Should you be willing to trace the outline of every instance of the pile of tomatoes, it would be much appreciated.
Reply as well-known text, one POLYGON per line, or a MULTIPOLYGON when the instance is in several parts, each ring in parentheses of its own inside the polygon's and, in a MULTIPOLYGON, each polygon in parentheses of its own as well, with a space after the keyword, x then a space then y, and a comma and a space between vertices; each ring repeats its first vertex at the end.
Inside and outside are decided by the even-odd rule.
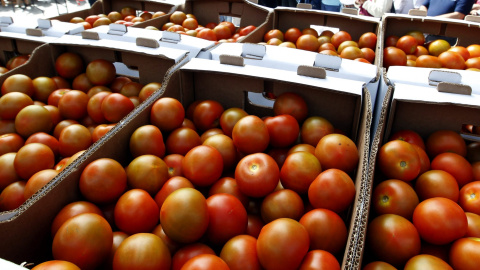
POLYGON ((386 37, 384 53, 383 66, 387 68, 390 66, 407 66, 433 68, 442 68, 480 71, 480 45, 474 44, 465 47, 457 45, 452 47, 449 42, 443 39, 438 39, 426 44, 424 32, 416 31, 411 31, 400 37, 393 35, 386 37))
POLYGON ((329 30, 325 30, 319 34, 317 30, 312 28, 306 28, 302 30, 295 27, 293 27, 286 30, 284 33, 278 29, 272 29, 265 34, 263 40, 266 45, 275 45, 285 47, 301 49, 330 55, 339 56, 343 58, 365 62, 369 63, 373 63, 375 58, 375 53, 377 41, 377 37, 375 33, 369 32, 362 34, 358 41, 353 41, 351 35, 345 31, 339 31, 335 33, 329 30))
POLYGON ((108 25, 112 23, 122 24, 128 26, 135 25, 133 24, 139 23, 162 16, 166 15, 166 13, 162 11, 151 12, 147 11, 142 11, 137 14, 137 10, 131 7, 124 7, 119 11, 112 11, 107 14, 90 15, 85 18, 77 17, 71 18, 69 22, 74 23, 82 24, 85 30, 93 28, 102 25, 108 25))
POLYGON ((410 269, 477 269, 480 258, 480 159, 473 157, 478 156, 478 143, 466 143, 459 133, 448 130, 439 130, 432 133, 424 140, 417 132, 410 130, 396 132, 379 150, 376 162, 377 175, 371 201, 372 216, 367 229, 365 259, 369 264, 363 269, 373 269, 381 266, 385 269, 396 269, 392 267, 410 269))
POLYGON ((15 68, 24 64, 29 60, 30 56, 31 55, 25 54, 19 54, 9 59, 5 65, 6 66, 0 66, 0 75, 1 75, 15 68))
POLYGON ((299 94, 287 91, 276 98, 271 115, 263 118, 249 114, 241 108, 225 108, 216 100, 197 100, 185 108, 178 100, 166 97, 160 98, 152 104, 148 124, 137 127, 132 133, 126 146, 131 157, 125 165, 112 158, 101 158, 92 161, 84 167, 79 179, 80 200, 65 206, 57 215, 52 224, 52 249, 54 261, 44 263, 68 264, 72 263, 82 269, 134 269, 147 265, 153 269, 214 269, 303 269, 320 265, 329 269, 340 269, 339 259, 343 255, 348 233, 345 221, 355 195, 355 184, 350 176, 355 174, 359 159, 358 149, 352 140, 336 131, 328 120, 319 116, 308 116, 307 104, 299 94))
MULTIPOLYGON (((181 11, 175 11, 170 16, 169 21, 162 26, 160 30, 165 31, 169 31, 192 36, 212 41, 221 42, 236 42, 256 29, 256 26, 252 25, 237 28, 232 22, 224 21, 219 23, 213 22, 208 22, 204 25, 200 25, 194 14, 187 14, 181 11)), ((147 29, 158 30, 151 27, 147 29)))
POLYGON ((77 152, 85 150, 99 139, 152 93, 161 87, 160 83, 154 82, 144 85, 123 76, 117 76, 114 64, 100 58, 85 64, 81 56, 75 53, 67 52, 62 54, 56 59, 55 66, 58 76, 50 77, 43 76, 32 78, 23 74, 14 74, 5 79, 1 87, 0 106, 0 211, 13 210, 19 206, 58 174, 63 168, 74 160, 77 152))

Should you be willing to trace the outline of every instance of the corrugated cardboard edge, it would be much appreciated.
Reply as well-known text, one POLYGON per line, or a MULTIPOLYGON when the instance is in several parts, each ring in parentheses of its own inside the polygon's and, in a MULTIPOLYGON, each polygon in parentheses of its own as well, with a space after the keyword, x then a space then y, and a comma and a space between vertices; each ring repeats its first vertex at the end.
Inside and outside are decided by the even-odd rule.
POLYGON ((462 84, 451 83, 445 82, 440 82, 437 86, 437 90, 440 92, 450 93, 466 95, 470 95, 472 94, 472 90, 471 86, 462 84))
POLYGON ((314 66, 300 65, 297 69, 297 74, 299 75, 312 77, 321 79, 325 79, 326 77, 326 70, 323 68, 314 66))
POLYGON ((359 15, 359 10, 355 8, 343 8, 341 11, 341 13, 353 15, 359 15))
POLYGON ((25 31, 26 35, 31 36, 35 36, 39 37, 44 36, 43 31, 41 29, 27 28, 25 31))
POLYGON ((137 37, 139 38, 136 38, 136 45, 139 46, 154 48, 156 48, 160 47, 160 46, 157 40, 148 38, 141 37, 137 37))
POLYGON ((296 7, 302 9, 312 9, 312 5, 308 3, 298 3, 296 7))
POLYGON ((425 17, 427 16, 427 12, 422 10, 416 9, 411 9, 410 11, 409 9, 408 15, 415 16, 420 16, 425 17))
POLYGON ((244 58, 240 56, 234 55, 220 55, 219 58, 221 64, 225 64, 239 66, 244 66, 244 58))
POLYGON ((371 133, 370 133, 373 116, 373 107, 368 89, 364 85, 363 92, 363 104, 364 116, 360 124, 360 134, 358 144, 363 146, 363 151, 359 153, 361 162, 358 169, 362 171, 357 173, 356 181, 360 180, 360 183, 355 182, 357 187, 358 183, 360 186, 356 193, 354 207, 350 223, 347 245, 346 246, 342 265, 342 269, 360 269, 361 267, 362 260, 365 243, 365 234, 368 220, 369 210, 369 204, 371 195, 372 183, 371 178, 369 176, 371 171, 369 165, 369 156, 370 150, 369 145, 371 133), (361 175, 359 180, 357 175, 361 175))

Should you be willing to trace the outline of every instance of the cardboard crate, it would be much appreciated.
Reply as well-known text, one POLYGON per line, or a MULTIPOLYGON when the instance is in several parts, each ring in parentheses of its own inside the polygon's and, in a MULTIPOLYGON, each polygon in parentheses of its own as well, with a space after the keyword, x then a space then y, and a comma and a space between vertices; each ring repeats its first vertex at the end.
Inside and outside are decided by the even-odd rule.
MULTIPOLYGON (((247 0, 186 0, 183 5, 179 6, 178 10, 188 14, 192 14, 196 16, 197 20, 200 25, 205 25, 210 22, 218 23, 221 21, 219 16, 224 16, 231 17, 236 27, 243 27, 251 25, 257 26, 256 29, 249 34, 242 38, 241 42, 249 42, 252 40, 256 40, 258 35, 264 35, 262 33, 271 28, 273 24, 273 9, 253 3, 247 0)), ((133 27, 144 28, 148 26, 153 26, 158 29, 162 29, 162 26, 169 21, 169 17, 164 16, 134 25, 133 27)))
POLYGON ((181 1, 172 1, 138 0, 98 0, 88 9, 80 10, 75 12, 67 13, 56 16, 48 19, 53 19, 65 22, 69 22, 72 18, 76 17, 80 17, 84 19, 91 15, 96 15, 103 14, 107 15, 112 11, 116 11, 120 12, 122 8, 127 7, 131 7, 137 10, 137 13, 144 11, 147 11, 153 13, 158 11, 162 11, 167 14, 160 17, 167 17, 177 9, 179 4, 181 4, 181 1))
MULTIPOLYGON (((376 106, 379 105, 378 115, 374 115, 374 136, 372 137, 371 152, 369 160, 368 173, 369 193, 364 197, 365 213, 371 219, 370 213, 372 192, 380 180, 376 178, 378 171, 376 171, 376 164, 378 152, 382 145, 387 142, 389 137, 397 131, 408 129, 418 132, 425 142, 429 135, 438 130, 451 130, 461 133, 468 143, 471 138, 478 140, 478 136, 462 133, 462 125, 469 124, 476 126, 480 125, 480 86, 477 81, 475 72, 459 70, 439 70, 427 68, 414 68, 399 66, 393 66, 384 74, 386 83, 382 84, 379 91, 379 101, 376 106), (465 94, 470 89, 472 94, 465 94), (467 89, 463 95, 459 93, 467 89)), ((364 255, 363 265, 372 259, 365 247, 364 242, 357 251, 364 255)), ((365 226, 364 234, 368 233, 365 226)))
MULTIPOLYGON (((141 105, 140 109, 125 118, 121 127, 117 125, 114 129, 81 156, 62 173, 58 175, 57 180, 45 187, 37 197, 7 219, 0 221, 0 236, 5 244, 0 247, 0 257, 18 263, 25 261, 38 263, 50 256, 51 245, 50 224, 58 211, 67 204, 80 198, 78 183, 81 174, 86 165, 99 158, 113 158, 125 165, 129 162, 128 144, 131 134, 139 127, 149 123, 150 110, 154 102, 161 97, 174 97, 181 101, 185 108, 195 100, 204 99, 213 99, 220 102, 225 108, 239 107, 251 114, 261 116, 272 115, 272 108, 268 102, 262 102, 263 92, 267 90, 277 95, 283 92, 290 91, 297 93, 304 97, 309 107, 310 115, 323 115, 355 141, 359 150, 359 163, 354 178, 357 193, 354 204, 349 211, 346 223, 349 233, 346 251, 339 259, 344 268, 358 267, 359 260, 350 251, 355 244, 354 240, 359 223, 357 212, 362 207, 359 203, 364 191, 368 151, 369 132, 371 121, 371 105, 368 91, 362 82, 326 76, 325 80, 291 72, 269 68, 252 66, 237 66, 204 59, 194 58, 170 75, 160 91, 156 92, 141 105)), ((320 71, 315 68, 305 68, 315 75, 320 71)))
POLYGON ((34 49, 41 45, 52 41, 64 35, 75 35, 84 30, 82 26, 70 23, 41 19, 27 18, 17 21, 10 17, 0 17, 0 62, 3 66, 14 56, 25 54, 27 55, 32 53, 34 49))

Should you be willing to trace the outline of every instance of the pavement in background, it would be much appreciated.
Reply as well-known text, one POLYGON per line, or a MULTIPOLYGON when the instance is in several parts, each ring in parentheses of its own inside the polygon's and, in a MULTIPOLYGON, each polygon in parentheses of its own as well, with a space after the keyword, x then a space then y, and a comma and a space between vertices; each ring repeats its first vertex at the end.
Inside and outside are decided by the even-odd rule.
POLYGON ((17 4, 17 0, 14 0, 15 6, 10 2, 6 0, 7 6, 0 6, 0 16, 13 17, 14 21, 20 19, 24 17, 31 18, 33 17, 46 19, 67 13, 71 13, 76 11, 91 8, 87 0, 78 1, 74 0, 34 0, 31 6, 27 7, 24 9, 20 8, 17 4))

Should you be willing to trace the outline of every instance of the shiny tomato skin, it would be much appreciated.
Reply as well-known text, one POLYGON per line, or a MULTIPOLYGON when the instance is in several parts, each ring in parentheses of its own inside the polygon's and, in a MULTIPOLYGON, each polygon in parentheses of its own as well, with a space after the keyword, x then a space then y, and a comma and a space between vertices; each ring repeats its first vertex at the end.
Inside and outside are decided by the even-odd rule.
POLYGON ((162 226, 160 223, 150 232, 160 237, 170 251, 170 254, 175 254, 175 252, 179 249, 181 245, 168 237, 163 230, 162 226))
POLYGON ((219 121, 221 129, 223 130, 224 134, 231 137, 232 135, 233 128, 238 121, 239 120, 244 117, 248 115, 249 114, 242 109, 233 107, 235 108, 229 108, 224 111, 221 116, 219 121))
POLYGON ((379 168, 386 177, 406 181, 411 181, 415 179, 420 172, 421 166, 420 160, 417 152, 411 144, 400 140, 394 140, 386 143, 380 148, 377 159, 379 168))
POLYGON ((413 256, 419 254, 421 246, 421 242, 419 234, 414 225, 408 220, 400 216, 392 214, 385 214, 375 218, 368 224, 367 231, 366 242, 368 247, 378 261, 379 260, 384 261, 395 266, 401 265, 413 256))
POLYGON ((16 172, 22 179, 27 180, 36 173, 42 170, 47 169, 52 169, 55 164, 55 156, 53 152, 47 145, 39 143, 31 143, 21 147, 16 154, 14 160, 14 167, 16 172))
POLYGON ((104 260, 108 257, 113 241, 113 232, 108 222, 100 215, 92 213, 84 213, 71 218, 64 222, 55 235, 52 246, 53 258, 59 260, 66 260, 71 262, 83 269, 95 269, 102 264, 104 260))
POLYGON ((141 189, 130 189, 121 196, 116 203, 114 211, 115 224, 119 229, 128 234, 134 234, 144 232, 151 232, 159 222, 159 208, 154 199, 150 195, 149 193, 141 189))
POLYGON ((16 151, 14 152, 10 152, 0 155, 0 190, 2 190, 14 182, 22 180, 15 170, 14 165, 14 160, 16 155, 16 151))
POLYGON ((363 34, 362 34, 359 39, 359 43, 358 44, 360 48, 369 48, 373 50, 377 49, 376 48, 377 40, 377 36, 375 33, 371 32, 367 32, 363 34))
POLYGON ((115 79, 116 73, 115 66, 110 62, 106 60, 102 59, 97 59, 92 61, 87 65, 86 70, 86 74, 89 80, 95 85, 107 85, 111 83, 115 79))
POLYGON ((127 97, 119 93, 112 93, 104 98, 101 104, 101 110, 103 115, 106 120, 112 123, 117 123, 132 111, 135 107, 132 101, 127 97))
POLYGON ((322 171, 321 165, 317 158, 313 154, 306 152, 296 152, 287 156, 281 168, 280 173, 280 180, 282 184, 285 188, 290 189, 300 194, 304 194, 308 192, 309 186, 322 171))
POLYGON ((450 199, 455 202, 457 202, 459 197, 459 189, 458 184, 456 180, 452 175, 445 171, 441 170, 429 170, 418 177, 415 183, 415 190, 418 195, 420 200, 422 201, 429 198, 438 197, 442 197, 450 199))
POLYGON ((300 219, 304 213, 304 204, 301 197, 295 192, 291 190, 287 189, 281 189, 273 192, 266 196, 263 200, 261 206, 261 215, 264 222, 267 223, 279 218, 290 218, 296 220, 300 219))
POLYGON ((310 242, 308 232, 299 222, 292 219, 284 218, 280 218, 265 225, 262 229, 257 240, 257 252, 259 260, 262 266, 267 269, 295 269, 299 267, 304 257, 308 251, 310 242))
POLYGON ((461 137, 459 133, 449 130, 441 130, 434 132, 427 138, 426 142, 426 146, 427 152, 431 159, 432 159, 439 154, 446 152, 453 152, 465 157, 467 152, 466 144, 462 137, 461 137))
POLYGON ((246 207, 248 206, 250 199, 246 195, 242 193, 238 187, 236 179, 231 177, 222 177, 210 187, 209 192, 208 191, 209 196, 216 194, 224 193, 232 195, 239 199, 243 206, 246 207))
POLYGON ((178 154, 183 156, 189 151, 193 148, 197 146, 202 144, 199 134, 194 130, 190 128, 185 127, 181 127, 172 131, 168 136, 165 143, 167 152, 165 154, 178 154))
POLYGON ((182 123, 185 116, 185 110, 182 104, 178 100, 173 98, 164 97, 159 99, 153 104, 150 115, 150 122, 164 132, 169 132, 175 129, 180 127, 182 123))
POLYGON ((72 263, 67 261, 61 260, 50 260, 41 263, 33 267, 32 270, 81 270, 79 267, 72 263))
POLYGON ((453 269, 448 263, 441 259, 437 257, 431 255, 425 254, 421 254, 415 256, 408 260, 406 264, 405 265, 405 270, 426 269, 451 270, 453 270, 453 269))
POLYGON ((480 238, 480 215, 474 213, 468 212, 464 213, 466 214, 468 222, 468 227, 467 234, 464 236, 469 237, 475 237, 480 238))
POLYGON ((460 188, 472 181, 474 177, 473 173, 473 169, 471 165, 466 158, 462 156, 455 153, 445 152, 447 153, 442 153, 438 155, 432 160, 431 165, 431 169, 438 170, 442 170, 447 172, 453 176, 456 180, 460 188))
POLYGON ((113 260, 113 269, 119 270, 136 269, 169 269, 171 265, 171 255, 167 247, 159 237, 151 233, 137 233, 126 238, 118 247, 113 260))
POLYGON ((352 173, 357 167, 359 160, 359 155, 357 147, 353 141, 345 135, 339 134, 330 134, 323 137, 319 142, 316 147, 315 151, 315 155, 319 160, 323 170, 334 168, 342 170, 348 173, 352 173))
POLYGON ((212 184, 219 179, 222 173, 223 169, 223 158, 219 151, 215 148, 210 146, 205 145, 201 145, 193 148, 186 154, 182 162, 182 171, 185 177, 191 181, 194 185, 201 186, 208 186, 212 184))
POLYGON ((73 124, 63 128, 59 135, 58 142, 59 140, 59 152, 62 157, 66 157, 71 156, 79 151, 86 150, 93 144, 92 135, 88 128, 81 124, 73 124))
POLYGON ((248 115, 238 120, 234 127, 232 131, 232 137, 234 144, 241 153, 247 154, 251 154, 255 153, 262 152, 268 147, 270 139, 268 129, 264 122, 258 116, 252 115, 248 115))
MULTIPOLYGON (((25 140, 19 135, 16 133, 8 133, 6 134, 0 135, 0 156, 7 153, 15 153, 25 144, 25 140)), ((0 183, 0 188, 1 190, 2 186, 0 183)), ((0 179, 2 179, 1 176, 0 179)))
POLYGON ((235 170, 235 179, 237 180, 237 184, 241 192, 248 196, 255 197, 263 197, 270 193, 276 188, 279 181, 280 171, 278 166, 274 159, 268 155, 263 153, 254 153, 246 156, 239 161, 235 170))
POLYGON ((25 202, 24 194, 26 182, 24 181, 17 181, 10 184, 3 189, 0 193, 0 211, 6 211, 13 210, 17 208, 25 202))
POLYGON ((205 254, 207 254, 216 255, 214 250, 207 245, 200 242, 196 242, 196 243, 186 245, 182 247, 176 252, 175 253, 172 258, 172 270, 180 270, 185 263, 190 259, 198 255, 205 254))
POLYGON ((162 132, 157 126, 153 125, 145 125, 140 127, 139 127, 134 131, 130 137, 129 146, 130 151, 133 156, 137 157, 141 155, 149 154, 154 155, 160 158, 164 157, 166 150, 162 132))
POLYGON ((363 270, 396 270, 398 269, 388 263, 380 261, 374 261, 365 265, 362 269, 363 270))
POLYGON ((302 123, 307 118, 308 114, 308 107, 306 102, 303 97, 298 94, 291 92, 286 92, 281 94, 275 99, 273 107, 274 115, 278 115, 287 114, 292 116, 296 119, 298 123, 302 123))
POLYGON ((448 243, 462 237, 466 234, 468 227, 468 221, 464 211, 458 204, 449 199, 438 197, 423 200, 415 209, 412 220, 422 239, 430 243, 439 245, 448 243))
POLYGON ((424 150, 426 149, 424 141, 422 137, 416 132, 412 130, 401 130, 396 132, 390 136, 389 141, 399 139, 397 140, 402 140, 408 142, 412 144, 415 144, 424 150))
POLYGON ((393 179, 389 179, 378 184, 374 189, 372 195, 372 207, 377 215, 388 214, 394 214, 399 215, 407 219, 411 220, 415 208, 419 202, 418 196, 412 186, 404 181, 393 179))
POLYGON ((59 172, 53 169, 46 169, 38 172, 31 176, 28 180, 25 187, 24 196, 25 200, 29 199, 31 197, 38 191, 51 181, 58 173, 59 172))
POLYGON ((207 269, 229 270, 229 268, 227 264, 219 257, 215 255, 209 254, 201 254, 190 259, 182 266, 181 270, 209 270, 207 269))
POLYGON ((467 184, 460 189, 459 205, 463 208, 465 212, 471 212, 480 215, 480 181, 475 181, 468 184, 467 184))
POLYGON ((474 269, 478 268, 478 262, 480 259, 480 238, 468 237, 466 238, 462 238, 455 241, 452 245, 450 249, 449 257, 451 266, 455 269, 474 269))
POLYGON ((303 123, 301 127, 301 139, 303 143, 309 144, 313 146, 316 146, 320 140, 326 135, 334 133, 334 128, 330 121, 322 117, 317 116, 313 116, 306 119, 303 123))
POLYGON ((398 48, 394 47, 386 47, 383 52, 384 54, 383 66, 387 68, 391 66, 405 66, 407 62, 407 58, 405 52, 398 48))
POLYGON ((225 261, 231 270, 258 270, 262 269, 259 260, 258 260, 256 248, 257 240, 256 238, 249 235, 239 235, 232 238, 226 242, 221 251, 219 256, 225 261))
POLYGON ((211 136, 204 141, 202 145, 207 145, 217 149, 222 156, 223 162, 223 168, 224 172, 230 171, 236 164, 237 160, 237 151, 232 139, 224 134, 216 134, 211 136))
POLYGON ((194 123, 198 130, 203 131, 207 130, 211 128, 215 128, 219 126, 220 117, 224 111, 223 106, 219 102, 212 100, 205 100, 198 103, 194 110, 193 115, 193 119, 191 119, 194 123))
POLYGON ((267 127, 270 139, 270 145, 273 147, 287 147, 292 145, 297 139, 299 135, 300 128, 298 123, 294 117, 290 115, 278 115, 273 117, 269 117, 264 120, 265 124, 267 127))
POLYGON ((54 236, 63 223, 70 218, 78 215, 84 213, 95 213, 103 217, 103 212, 99 207, 92 203, 87 201, 77 201, 68 204, 61 209, 57 214, 54 219, 51 226, 51 232, 52 236, 54 236))
POLYGON ((400 49, 406 53, 404 54, 410 55, 414 53, 418 44, 417 45, 417 41, 414 36, 406 35, 401 37, 400 37, 398 41, 397 42, 396 47, 400 49))
POLYGON ((168 179, 169 177, 168 172, 168 168, 166 164, 160 157, 153 155, 142 155, 133 159, 128 165, 125 170, 127 175, 127 183, 130 188, 143 189, 151 195, 154 197, 168 179))
POLYGON ((323 250, 310 250, 306 255, 299 268, 299 270, 322 269, 338 270, 342 268, 340 268, 340 264, 334 255, 333 255, 327 251, 323 250))
POLYGON ((83 60, 80 55, 70 52, 65 52, 58 56, 55 61, 55 68, 58 74, 62 77, 68 79, 72 79, 84 71, 84 65, 83 60))

